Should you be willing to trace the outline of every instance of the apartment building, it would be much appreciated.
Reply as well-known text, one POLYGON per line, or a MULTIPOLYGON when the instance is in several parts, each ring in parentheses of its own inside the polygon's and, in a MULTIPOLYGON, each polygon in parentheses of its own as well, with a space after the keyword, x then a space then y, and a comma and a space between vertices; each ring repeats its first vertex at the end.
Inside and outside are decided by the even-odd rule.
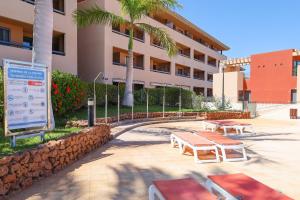
MULTIPOLYGON (((225 45, 216 39, 179 15, 170 11, 163 11, 145 18, 143 21, 157 27, 160 27, 167 31, 172 38, 176 41, 179 51, 177 56, 170 58, 160 44, 148 35, 138 30, 134 31, 134 88, 140 88, 144 87, 148 88, 166 86, 175 86, 193 90, 199 94, 201 93, 207 96, 213 96, 212 88, 213 74, 218 72, 219 65, 219 61, 226 59, 222 52, 230 48, 225 45)), ((110 84, 116 84, 125 82, 126 72, 126 63, 128 40, 128 30, 124 27, 113 27, 98 25, 94 25, 78 30, 78 56, 79 76, 87 81, 92 81, 99 72, 103 72, 107 82, 110 84)), ((87 8, 96 4, 100 7, 110 12, 120 15, 120 5, 118 0, 78 0, 78 8, 87 8)))
MULTIPOLYGON (((300 103, 300 51, 293 49, 286 50, 253 55, 247 58, 242 58, 230 59, 223 62, 224 68, 224 93, 226 97, 230 99, 231 102, 249 101, 259 103, 270 103, 281 104, 300 103), (246 68, 248 68, 248 73, 244 72, 246 68)), ((214 75, 213 87, 215 96, 222 97, 223 77, 222 71, 219 73, 214 75)))
MULTIPOLYGON (((13 59, 23 61, 31 61, 32 57, 33 30, 34 14, 34 0, 0 0, 0 65, 2 65, 2 59, 6 58, 9 59, 13 59)), ((77 75, 77 27, 72 18, 72 12, 77 9, 77 0, 53 0, 54 11, 53 51, 53 69, 57 69, 77 75)))

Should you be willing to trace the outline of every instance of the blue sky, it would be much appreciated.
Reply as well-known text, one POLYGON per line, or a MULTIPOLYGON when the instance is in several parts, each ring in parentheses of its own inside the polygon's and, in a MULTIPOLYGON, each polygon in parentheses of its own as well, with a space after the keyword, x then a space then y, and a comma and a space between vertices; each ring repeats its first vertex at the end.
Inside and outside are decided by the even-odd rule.
POLYGON ((300 0, 178 0, 184 7, 177 12, 179 13, 192 22, 230 47, 230 51, 224 52, 229 57, 245 57, 253 54, 277 50, 296 48, 300 50, 300 0))

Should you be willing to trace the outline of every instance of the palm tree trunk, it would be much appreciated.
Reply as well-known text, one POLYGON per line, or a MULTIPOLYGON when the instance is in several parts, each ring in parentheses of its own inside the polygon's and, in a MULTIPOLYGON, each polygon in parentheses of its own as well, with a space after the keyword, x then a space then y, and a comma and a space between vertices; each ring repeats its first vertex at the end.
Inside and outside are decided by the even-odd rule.
POLYGON ((128 106, 132 107, 134 102, 133 95, 133 30, 130 30, 129 44, 128 47, 128 56, 126 72, 126 83, 125 92, 122 104, 124 106, 128 106))
MULTIPOLYGON (((52 48, 53 26, 53 0, 35 0, 34 16, 33 35, 33 39, 32 62, 37 63, 45 64, 48 68, 49 72, 52 72, 52 48)), ((51 100, 50 98, 51 118, 51 129, 54 129, 55 125, 52 107, 51 100)))

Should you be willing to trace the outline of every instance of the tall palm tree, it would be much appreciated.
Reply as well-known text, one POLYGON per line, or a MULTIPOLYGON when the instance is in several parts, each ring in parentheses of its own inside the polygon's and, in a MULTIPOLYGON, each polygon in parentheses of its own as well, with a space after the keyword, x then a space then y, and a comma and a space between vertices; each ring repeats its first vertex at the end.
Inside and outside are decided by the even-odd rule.
POLYGON ((129 31, 128 55, 128 59, 126 71, 126 82, 125 93, 124 98, 122 104, 125 106, 133 106, 133 62, 133 43, 134 31, 135 29, 140 30, 147 33, 152 36, 156 40, 160 42, 163 47, 167 50, 169 56, 173 56, 177 54, 177 49, 175 43, 163 29, 146 24, 140 21, 149 14, 156 12, 162 9, 173 9, 181 6, 179 4, 176 0, 120 0, 120 3, 124 16, 119 16, 112 13, 104 10, 100 8, 96 5, 90 8, 76 10, 74 13, 74 18, 78 25, 78 26, 82 27, 87 26, 93 24, 101 24, 113 26, 125 26, 129 31))
MULTIPOLYGON (((50 72, 52 72, 52 48, 53 26, 53 0, 35 0, 34 14, 33 37, 32 63, 38 63, 45 64, 50 72)), ((50 100, 51 116, 51 129, 54 129, 55 125, 51 101, 50 100)))

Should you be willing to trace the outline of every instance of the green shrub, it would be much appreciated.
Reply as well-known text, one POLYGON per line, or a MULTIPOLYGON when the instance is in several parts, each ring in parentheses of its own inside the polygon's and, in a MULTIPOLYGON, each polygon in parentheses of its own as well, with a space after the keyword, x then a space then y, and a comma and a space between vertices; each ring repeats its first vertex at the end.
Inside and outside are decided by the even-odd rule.
POLYGON ((71 111, 74 111, 80 108, 86 103, 87 97, 87 84, 79 79, 79 78, 71 74, 65 73, 55 70, 52 74, 52 86, 51 93, 53 110, 56 114, 61 115, 71 111))
POLYGON ((0 121, 1 119, 0 123, 2 123, 4 116, 4 89, 3 85, 4 87, 3 80, 3 73, 2 68, 1 66, 0 73, 0 121))
MULTIPOLYGON (((135 104, 137 105, 146 104, 146 98, 147 92, 148 90, 149 100, 149 105, 163 105, 164 88, 151 88, 149 89, 142 90, 136 91, 134 92, 135 100, 135 104)), ((179 105, 180 90, 179 88, 171 87, 166 87, 165 90, 165 105, 170 107, 174 107, 179 105)), ((181 94, 182 108, 192 108, 193 104, 193 99, 194 93, 191 91, 183 89, 181 89, 181 94)))

